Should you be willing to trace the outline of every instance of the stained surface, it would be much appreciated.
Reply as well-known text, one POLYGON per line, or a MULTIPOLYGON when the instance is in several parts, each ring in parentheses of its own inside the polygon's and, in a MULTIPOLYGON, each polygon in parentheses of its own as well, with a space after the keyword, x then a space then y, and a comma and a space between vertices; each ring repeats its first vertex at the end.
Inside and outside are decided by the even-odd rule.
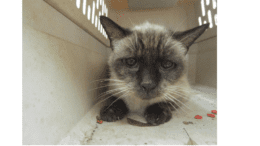
MULTIPOLYGON (((154 144, 154 145, 161 144, 187 144, 189 138, 183 129, 184 128, 186 129, 190 136, 197 144, 202 145, 208 144, 209 145, 217 145, 217 114, 215 118, 207 117, 207 113, 210 113, 213 108, 217 110, 216 95, 216 91, 212 88, 208 88, 201 86, 197 86, 191 99, 187 104, 192 111, 191 111, 186 108, 182 107, 187 113, 187 114, 179 110, 179 112, 173 113, 173 118, 167 123, 159 126, 151 127, 140 127, 129 125, 126 118, 120 121, 110 123, 104 122, 101 124, 97 124, 95 118, 98 113, 100 106, 96 105, 74 128, 69 134, 69 135, 62 140, 59 144, 91 144, 95 145, 102 144, 108 144, 112 145, 127 144, 149 145, 154 144), (193 117, 198 114, 203 116, 203 119, 199 120, 193 117), (189 121, 193 123, 193 124, 184 125, 182 121, 189 121)), ((145 122, 143 118, 139 116, 135 115, 128 116, 139 121, 145 122)))

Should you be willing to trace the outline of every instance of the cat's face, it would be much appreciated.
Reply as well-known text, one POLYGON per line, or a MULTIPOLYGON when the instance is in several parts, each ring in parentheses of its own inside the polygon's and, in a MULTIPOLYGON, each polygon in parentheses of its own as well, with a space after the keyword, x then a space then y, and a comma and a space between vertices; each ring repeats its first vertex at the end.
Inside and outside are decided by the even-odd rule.
POLYGON ((175 82, 181 77, 185 70, 185 58, 186 48, 179 42, 171 37, 171 32, 159 26, 147 23, 141 26, 137 26, 131 30, 133 32, 126 37, 114 42, 113 54, 111 55, 109 63, 111 69, 115 74, 115 78, 125 82, 129 87, 132 91, 137 93, 136 95, 143 99, 149 99, 154 98, 158 96, 163 92, 165 92, 165 89, 175 82))
POLYGON ((187 40, 187 34, 184 36, 167 29, 162 26, 146 23, 135 27, 131 29, 124 29, 117 25, 111 20, 105 17, 101 22, 108 34, 113 51, 109 59, 109 63, 112 79, 120 81, 117 88, 123 87, 127 88, 129 92, 134 93, 134 95, 142 99, 147 100, 159 97, 175 84, 186 72, 186 55, 190 42, 195 40, 187 40))

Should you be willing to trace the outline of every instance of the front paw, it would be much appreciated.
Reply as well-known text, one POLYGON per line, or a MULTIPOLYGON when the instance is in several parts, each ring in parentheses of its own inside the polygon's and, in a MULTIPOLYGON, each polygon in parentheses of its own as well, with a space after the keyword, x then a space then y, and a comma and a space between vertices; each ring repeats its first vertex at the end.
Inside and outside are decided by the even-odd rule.
POLYGON ((100 113, 100 117, 103 121, 112 122, 123 119, 124 117, 128 112, 128 110, 125 104, 122 100, 120 102, 120 100, 116 102, 113 105, 109 107, 110 106, 105 106, 101 109, 100 113))
POLYGON ((153 125, 159 125, 169 121, 171 119, 172 115, 171 111, 166 107, 160 107, 160 105, 159 104, 155 104, 150 106, 145 110, 145 111, 144 115, 147 122, 153 125))

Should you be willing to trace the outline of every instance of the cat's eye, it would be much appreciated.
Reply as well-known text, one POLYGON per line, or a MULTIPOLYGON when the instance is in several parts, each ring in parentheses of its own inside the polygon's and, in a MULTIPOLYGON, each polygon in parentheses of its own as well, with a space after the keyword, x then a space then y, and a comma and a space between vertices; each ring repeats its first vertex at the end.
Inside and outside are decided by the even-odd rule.
POLYGON ((127 58, 129 59, 125 59, 125 61, 127 65, 132 67, 132 66, 136 65, 137 61, 135 58, 127 58))
POLYGON ((164 61, 162 61, 161 66, 165 69, 172 68, 170 67, 175 67, 176 65, 176 64, 170 61, 166 60, 164 61))

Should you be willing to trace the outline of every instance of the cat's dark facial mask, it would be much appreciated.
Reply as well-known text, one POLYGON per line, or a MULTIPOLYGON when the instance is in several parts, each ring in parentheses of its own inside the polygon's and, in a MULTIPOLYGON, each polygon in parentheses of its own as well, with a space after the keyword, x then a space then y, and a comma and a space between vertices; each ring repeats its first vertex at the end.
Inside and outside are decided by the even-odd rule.
POLYGON ((118 79, 126 82, 127 83, 131 83, 131 88, 143 99, 150 99, 159 96, 163 89, 162 85, 163 81, 173 83, 183 74, 184 70, 184 56, 185 58, 184 50, 178 50, 179 45, 177 41, 174 42, 173 40, 169 41, 169 38, 167 34, 160 32, 156 32, 151 30, 145 33, 137 32, 130 35, 125 38, 119 41, 122 42, 117 44, 114 50, 115 54, 111 56, 110 66, 113 71, 116 75, 118 79), (175 45, 172 44, 175 43, 175 45))
POLYGON ((110 56, 109 63, 112 78, 122 81, 129 91, 135 93, 135 95, 142 99, 152 99, 160 96, 164 92, 180 78, 186 73, 186 54, 190 45, 194 42, 197 36, 196 35, 202 34, 201 31, 205 32, 205 29, 197 30, 198 28, 190 32, 173 34, 173 31, 168 30, 162 26, 155 25, 148 23, 129 29, 125 29, 119 26, 107 17, 101 17, 101 22, 109 37, 113 54, 110 56))

